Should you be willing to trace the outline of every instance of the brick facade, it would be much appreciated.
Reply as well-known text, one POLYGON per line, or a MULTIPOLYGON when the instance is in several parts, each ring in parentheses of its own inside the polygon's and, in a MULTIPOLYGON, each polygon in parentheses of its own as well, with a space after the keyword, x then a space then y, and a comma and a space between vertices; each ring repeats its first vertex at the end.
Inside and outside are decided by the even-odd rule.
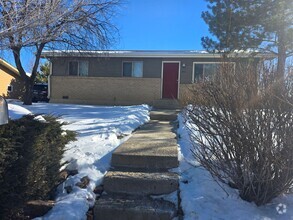
POLYGON ((95 104, 110 105, 123 105, 140 104, 144 103, 151 104, 153 100, 160 99, 161 97, 161 79, 155 78, 138 78, 116 77, 82 77, 60 76, 51 76, 50 81, 51 88, 50 89, 50 102, 61 103, 95 104))

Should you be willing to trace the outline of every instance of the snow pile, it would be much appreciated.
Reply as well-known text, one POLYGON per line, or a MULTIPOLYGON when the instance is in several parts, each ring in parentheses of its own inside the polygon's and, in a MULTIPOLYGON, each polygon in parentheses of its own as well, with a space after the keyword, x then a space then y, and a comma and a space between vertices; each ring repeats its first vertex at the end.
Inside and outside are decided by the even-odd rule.
POLYGON ((179 172, 181 176, 180 183, 180 188, 181 204, 184 214, 185 220, 204 219, 259 219, 267 220, 272 219, 293 219, 293 195, 284 195, 274 199, 271 203, 264 206, 258 207, 253 203, 247 202, 239 198, 237 190, 216 182, 207 170, 200 166, 200 165, 192 156, 191 148, 192 148, 187 127, 192 127, 190 123, 185 124, 182 115, 178 115, 179 125, 178 134, 180 138, 178 142, 180 146, 179 153, 179 157, 180 163, 179 168, 179 172))
MULTIPOLYGON (((25 115, 32 115, 33 113, 27 109, 22 106, 20 106, 21 104, 21 102, 17 101, 15 102, 8 102, 9 119, 14 120, 19 119, 25 115), (13 103, 18 103, 16 104, 11 104, 13 103)), ((37 120, 41 122, 46 122, 46 120, 40 115, 38 115, 34 117, 34 120, 37 120)), ((27 107, 26 105, 25 107, 27 107)))
MULTIPOLYGON (((96 186, 102 183, 102 179, 110 166, 111 153, 123 142, 127 140, 132 131, 139 126, 149 120, 149 107, 146 105, 115 107, 96 106, 84 105, 72 105, 41 103, 35 103, 30 106, 26 106, 28 110, 34 114, 48 114, 60 116, 60 122, 66 122, 67 124, 63 126, 64 130, 71 130, 77 132, 77 140, 66 145, 66 149, 61 162, 67 162, 67 168, 78 170, 78 174, 70 177, 63 184, 58 187, 58 194, 56 200, 56 204, 52 210, 43 217, 43 219, 86 219, 86 213, 90 206, 94 205, 95 197, 93 191, 96 186), (89 177, 90 182, 86 189, 81 189, 75 185, 84 176, 89 177), (63 188, 67 186, 72 186, 72 192, 68 194, 63 188)), ((66 131, 61 134, 66 136, 66 131)))
POLYGON ((9 118, 13 120, 18 119, 24 116, 25 115, 32 114, 31 111, 30 111, 23 107, 15 104, 12 104, 8 103, 9 118))

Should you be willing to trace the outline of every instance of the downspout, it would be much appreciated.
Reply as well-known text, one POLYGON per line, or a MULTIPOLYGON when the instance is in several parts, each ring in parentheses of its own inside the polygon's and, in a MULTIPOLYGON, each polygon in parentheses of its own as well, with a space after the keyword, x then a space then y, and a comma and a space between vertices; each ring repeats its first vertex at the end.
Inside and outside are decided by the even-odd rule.
POLYGON ((51 93, 51 82, 52 68, 52 63, 53 62, 49 61, 50 75, 49 73, 48 80, 48 95, 47 97, 50 101, 51 93))

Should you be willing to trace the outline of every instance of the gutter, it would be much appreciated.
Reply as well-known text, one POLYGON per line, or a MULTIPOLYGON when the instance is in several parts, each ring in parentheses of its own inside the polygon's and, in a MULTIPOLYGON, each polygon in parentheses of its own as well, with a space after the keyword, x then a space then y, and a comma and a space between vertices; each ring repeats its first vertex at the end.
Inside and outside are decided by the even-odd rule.
POLYGON ((52 63, 53 62, 49 61, 50 73, 48 77, 48 94, 47 98, 50 99, 51 95, 51 82, 52 68, 52 63))
MULTIPOLYGON (((205 51, 159 51, 150 50, 148 51, 125 51, 121 50, 113 51, 89 51, 67 50, 54 50, 50 51, 43 51, 41 57, 44 58, 67 57, 107 57, 142 58, 222 58, 222 54, 218 53, 209 53, 205 51)), ((252 56, 258 58, 274 58, 273 54, 269 54, 259 53, 248 51, 236 51, 228 55, 229 58, 246 58, 252 56)))

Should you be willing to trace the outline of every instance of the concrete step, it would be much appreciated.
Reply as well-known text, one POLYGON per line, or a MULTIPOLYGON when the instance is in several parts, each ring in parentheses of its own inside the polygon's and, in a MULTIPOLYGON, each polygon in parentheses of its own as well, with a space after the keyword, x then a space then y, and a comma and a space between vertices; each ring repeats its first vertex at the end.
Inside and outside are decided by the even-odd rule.
POLYGON ((101 197, 96 203, 94 207, 94 220, 112 220, 116 219, 123 220, 170 220, 177 215, 176 207, 173 203, 163 200, 157 200, 151 199, 147 197, 112 197, 108 195, 101 197))
POLYGON ((151 170, 166 170, 172 168, 178 167, 178 160, 177 139, 148 139, 150 140, 131 138, 126 142, 119 147, 113 152, 111 162, 112 167, 119 168, 123 167, 138 168, 143 168, 151 170))
POLYGON ((151 121, 144 125, 134 133, 130 139, 118 147, 112 154, 111 165, 116 168, 142 168, 152 170, 166 170, 172 168, 178 167, 178 153, 176 135, 175 133, 171 132, 174 129, 172 124, 167 122, 151 121))
POLYGON ((159 137, 170 138, 170 135, 176 137, 174 125, 175 124, 168 121, 166 121, 150 120, 149 122, 141 126, 136 130, 134 134, 136 135, 140 134, 153 135, 151 136, 157 139, 159 137), (164 134, 162 135, 158 135, 162 133, 164 134), (158 137, 155 137, 156 136, 158 137))
POLYGON ((168 194, 177 190, 179 182, 177 173, 165 172, 154 172, 150 173, 142 172, 129 172, 113 171, 109 171, 104 178, 104 188, 107 193, 120 193, 136 195, 153 195, 168 194))
POLYGON ((159 109, 155 109, 150 112, 150 118, 151 120, 168 121, 175 121, 177 118, 177 116, 180 111, 181 110, 173 110, 159 109))
POLYGON ((180 109, 181 107, 181 106, 178 100, 174 99, 157 99, 159 100, 154 100, 152 105, 153 105, 154 108, 163 109, 180 109))

